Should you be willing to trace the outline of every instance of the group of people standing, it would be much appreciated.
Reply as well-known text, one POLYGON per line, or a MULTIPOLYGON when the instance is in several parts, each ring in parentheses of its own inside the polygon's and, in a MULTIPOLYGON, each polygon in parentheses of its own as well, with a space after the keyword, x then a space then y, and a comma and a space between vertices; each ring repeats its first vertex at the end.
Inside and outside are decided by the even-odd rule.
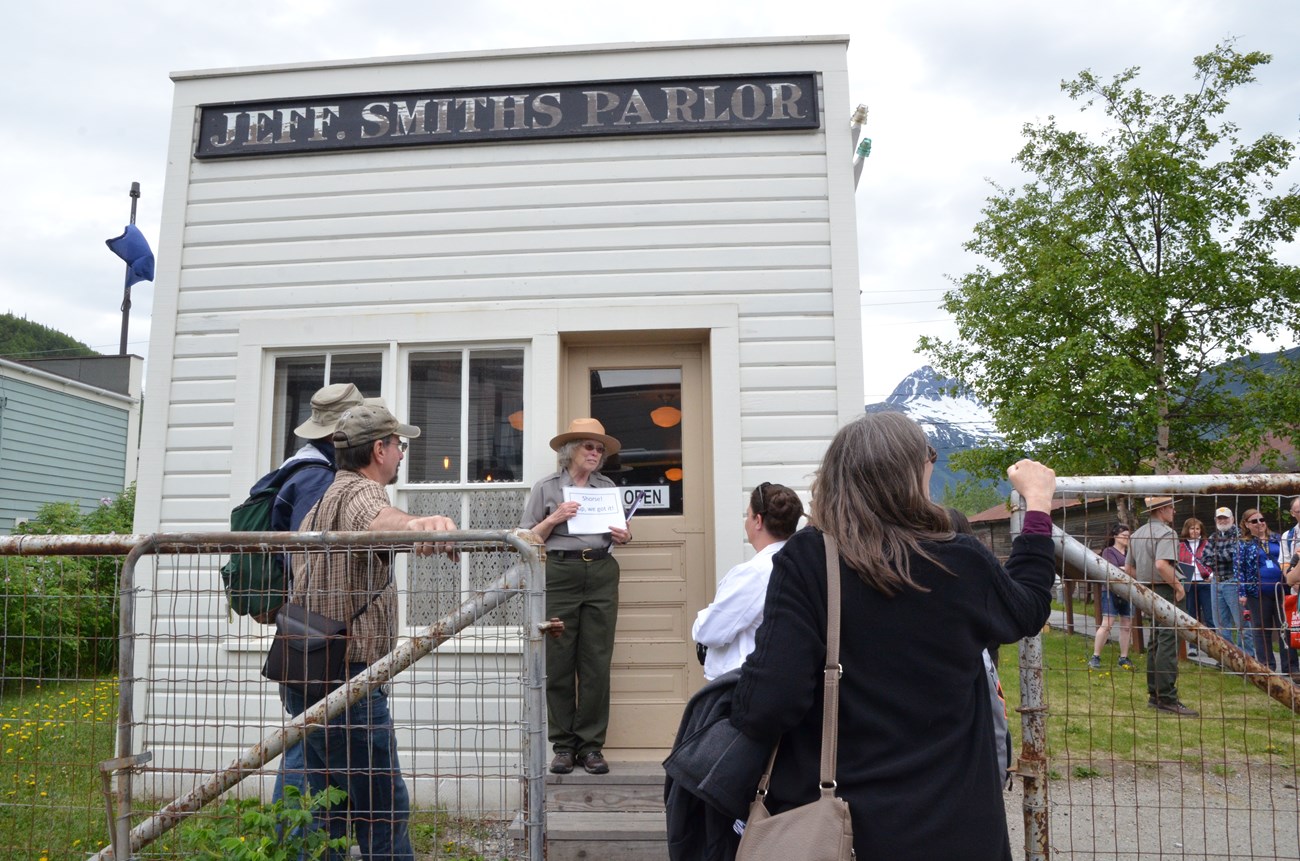
MULTIPOLYGON (((1242 530, 1231 507, 1216 508, 1214 530, 1207 535, 1201 520, 1189 516, 1174 539, 1171 524, 1175 501, 1169 497, 1148 497, 1147 508, 1155 519, 1167 524, 1160 534, 1164 544, 1156 555, 1171 562, 1177 583, 1169 583, 1169 598, 1202 623, 1274 671, 1300 680, 1300 663, 1289 643, 1288 622, 1283 608, 1286 593, 1300 589, 1300 565, 1295 557, 1300 548, 1300 496, 1291 501, 1290 512, 1297 524, 1280 535, 1270 529, 1265 515, 1255 507, 1242 512, 1242 530)), ((1103 585, 1101 600, 1102 621, 1097 630, 1089 667, 1101 669, 1101 653, 1118 621, 1119 667, 1133 669, 1129 656, 1132 626, 1132 607, 1103 585)), ((1138 537, 1124 522, 1111 525, 1101 557, 1119 569, 1132 568, 1131 552, 1138 537)), ((1188 656, 1197 656, 1196 647, 1190 647, 1188 656)))

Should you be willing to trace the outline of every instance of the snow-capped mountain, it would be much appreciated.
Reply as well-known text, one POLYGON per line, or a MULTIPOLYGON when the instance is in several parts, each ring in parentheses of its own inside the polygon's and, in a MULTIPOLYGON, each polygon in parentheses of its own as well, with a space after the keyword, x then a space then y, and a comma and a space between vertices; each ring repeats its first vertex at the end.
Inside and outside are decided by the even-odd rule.
POLYGON ((947 467, 948 457, 955 452, 976 447, 991 439, 1000 440, 988 408, 966 393, 959 391, 954 380, 940 378, 928 364, 907 376, 884 402, 865 405, 866 412, 892 411, 901 412, 921 424, 939 454, 930 489, 936 499, 941 498, 946 484, 955 484, 967 478, 965 473, 955 473, 947 467))

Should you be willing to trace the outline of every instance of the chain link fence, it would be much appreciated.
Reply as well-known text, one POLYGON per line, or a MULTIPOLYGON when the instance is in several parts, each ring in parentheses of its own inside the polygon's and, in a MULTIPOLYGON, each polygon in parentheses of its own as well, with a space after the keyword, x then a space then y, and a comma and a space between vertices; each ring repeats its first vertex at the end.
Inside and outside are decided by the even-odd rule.
POLYGON ((16 859, 196 858, 198 841, 241 834, 245 798, 270 802, 281 752, 313 727, 381 685, 388 692, 401 766, 412 800, 411 834, 420 859, 542 858, 545 759, 542 566, 525 533, 469 530, 451 533, 191 534, 140 536, 30 536, 0 539, 0 622, 4 622, 0 672, 0 856, 16 859), (235 549, 391 555, 398 585, 399 639, 393 651, 295 720, 284 711, 276 687, 260 674, 275 629, 229 613, 219 570, 235 549), (459 558, 407 554, 419 539, 454 543, 459 558))
MULTIPOLYGON (((1215 532, 1215 511, 1228 507, 1237 523, 1248 509, 1260 512, 1275 535, 1296 525, 1288 513, 1291 497, 1300 492, 1300 475, 1078 477, 1059 479, 1055 520, 1060 583, 1050 628, 1020 646, 1019 667, 1002 669, 1009 702, 1021 704, 1018 800, 1024 817, 1012 823, 1014 845, 1023 845, 1025 859, 1294 859, 1300 856, 1300 734, 1297 730, 1300 695, 1291 672, 1300 671, 1276 648, 1286 624, 1258 618, 1216 626, 1203 601, 1175 606, 1099 557, 1112 524, 1122 522, 1134 530, 1146 522, 1143 496, 1175 496, 1175 532, 1200 522, 1205 540, 1215 532), (1174 631, 1178 644, 1177 696, 1195 715, 1156 709, 1148 689, 1149 643, 1156 630, 1174 631), (1098 622, 1103 619, 1092 588, 1073 589, 1073 584, 1101 584, 1130 603, 1141 622, 1127 651, 1130 666, 1121 666, 1118 622, 1096 649, 1098 622), (1274 654, 1253 650, 1249 634, 1259 637, 1271 627, 1274 654), (1245 628, 1247 652, 1238 647, 1245 628)), ((1237 601, 1238 583, 1189 583, 1185 590, 1223 588, 1237 601)), ((1011 517, 1011 534, 1019 531, 1018 511, 1011 517)))

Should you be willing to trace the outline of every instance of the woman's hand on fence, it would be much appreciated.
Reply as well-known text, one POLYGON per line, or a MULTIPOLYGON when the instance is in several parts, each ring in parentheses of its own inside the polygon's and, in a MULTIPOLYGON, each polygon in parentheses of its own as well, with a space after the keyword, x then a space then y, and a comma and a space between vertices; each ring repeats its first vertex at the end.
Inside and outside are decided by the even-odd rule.
POLYGON ((1022 459, 1008 468, 1007 473, 1009 481, 1022 498, 1027 509, 1049 513, 1056 484, 1055 472, 1051 468, 1030 459, 1022 459))

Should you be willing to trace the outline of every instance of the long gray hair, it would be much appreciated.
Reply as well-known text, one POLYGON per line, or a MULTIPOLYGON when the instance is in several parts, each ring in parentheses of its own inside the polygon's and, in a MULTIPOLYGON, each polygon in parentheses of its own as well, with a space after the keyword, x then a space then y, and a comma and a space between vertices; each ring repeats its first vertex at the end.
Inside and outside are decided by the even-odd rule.
POLYGON ((837 541, 842 557, 866 584, 891 597, 906 587, 926 590, 911 578, 910 559, 913 553, 943 567, 933 555, 922 548, 921 541, 948 541, 955 535, 947 510, 931 501, 923 476, 928 454, 926 436, 915 422, 896 412, 866 414, 840 429, 830 445, 812 484, 812 523, 837 541))

